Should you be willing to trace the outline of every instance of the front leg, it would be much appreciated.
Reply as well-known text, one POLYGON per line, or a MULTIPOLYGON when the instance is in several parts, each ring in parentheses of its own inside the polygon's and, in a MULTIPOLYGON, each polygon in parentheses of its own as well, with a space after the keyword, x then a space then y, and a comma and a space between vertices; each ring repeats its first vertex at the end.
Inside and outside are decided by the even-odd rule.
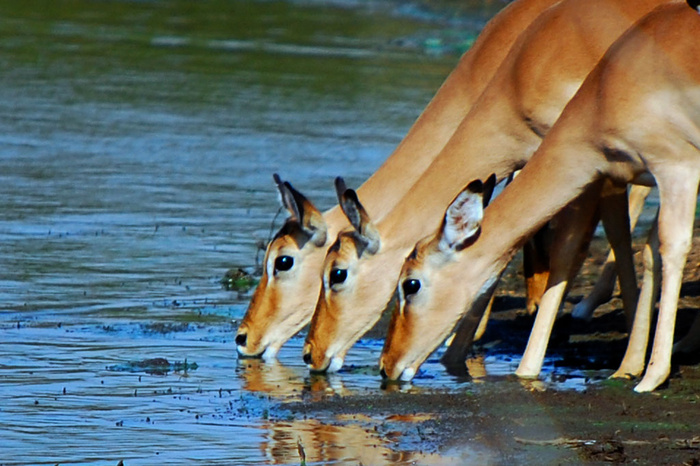
POLYGON ((550 253, 550 277, 544 294, 522 359, 516 372, 517 376, 529 378, 537 377, 541 370, 552 329, 570 280, 578 270, 582 257, 582 251, 586 250, 598 220, 598 205, 600 197, 600 184, 596 183, 587 190, 557 215, 552 223, 555 225, 554 236, 550 253))
POLYGON ((651 319, 658 295, 659 285, 659 279, 661 271, 661 260, 659 254, 658 223, 658 213, 649 234, 643 253, 644 274, 642 286, 626 351, 620 366, 616 372, 612 374, 610 378, 630 378, 640 376, 644 369, 651 319))
POLYGON ((635 387, 635 391, 640 392, 652 391, 665 381, 670 374, 672 349, 677 307, 681 287, 683 270, 692 242, 698 186, 700 179, 700 172, 693 166, 681 165, 665 167, 659 170, 656 177, 661 203, 658 220, 660 251, 662 262, 662 280, 661 297, 652 353, 646 372, 640 383, 635 387))

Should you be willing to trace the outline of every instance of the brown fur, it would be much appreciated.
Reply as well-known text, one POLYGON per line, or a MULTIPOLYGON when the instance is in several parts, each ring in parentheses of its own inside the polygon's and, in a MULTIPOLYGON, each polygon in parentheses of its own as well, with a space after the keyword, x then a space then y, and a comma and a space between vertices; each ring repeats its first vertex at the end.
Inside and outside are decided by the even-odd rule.
MULTIPOLYGON (((385 162, 357 191, 369 213, 381 218, 392 209, 430 165, 484 89, 519 34, 538 14, 559 0, 517 0, 508 6, 489 23, 470 50, 464 54, 455 68, 399 146, 385 162)), ((268 245, 262 278, 237 333, 237 340, 245 340, 246 345, 238 345, 239 353, 246 356, 260 355, 268 348, 277 349, 311 319, 320 287, 319 281, 326 251, 338 232, 347 227, 348 223, 340 210, 336 208, 318 217, 310 225, 319 227, 322 219, 327 229, 328 240, 322 246, 309 242, 289 241, 284 234, 279 235, 268 245), (269 275, 270 262, 280 255, 282 250, 295 257, 294 273, 286 274, 284 281, 269 275)), ((302 209, 309 211, 312 206, 310 202, 302 209)))
MULTIPOLYGON (((307 346, 325 356, 312 359, 328 361, 331 354, 341 357, 354 342, 377 321, 394 291, 402 262, 417 239, 430 233, 439 223, 447 205, 470 179, 485 179, 494 172, 500 180, 523 166, 542 141, 541 135, 547 132, 590 71, 612 43, 641 16, 661 4, 665 0, 595 0, 584 2, 577 0, 564 0, 539 16, 521 36, 479 99, 426 172, 390 213, 375 224, 383 244, 376 255, 353 259, 356 254, 351 253, 341 259, 353 270, 352 286, 334 293, 322 288, 319 303, 307 341, 307 346), (325 326, 324 332, 314 331, 314 325, 325 326)), ((424 330, 425 339, 435 344, 445 336, 424 330)), ((314 370, 323 370, 323 366, 314 366, 314 370)))

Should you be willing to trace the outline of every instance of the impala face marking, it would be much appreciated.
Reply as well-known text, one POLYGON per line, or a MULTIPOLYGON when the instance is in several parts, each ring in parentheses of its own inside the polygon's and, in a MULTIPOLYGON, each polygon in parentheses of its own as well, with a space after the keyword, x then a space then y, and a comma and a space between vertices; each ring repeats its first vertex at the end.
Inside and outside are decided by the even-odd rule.
POLYGON ((441 278, 450 267, 454 267, 461 251, 467 248, 478 239, 481 231, 480 227, 484 206, 488 203, 497 179, 493 175, 484 185, 478 180, 469 184, 449 205, 438 233, 420 240, 405 261, 397 285, 397 305, 391 319, 385 344, 380 360, 380 372, 383 378, 407 382, 414 377, 420 365, 447 336, 456 322, 456 317, 444 312, 445 308, 449 309, 464 298, 458 290, 453 289, 454 282, 441 278))
POLYGON ((326 243, 327 227, 320 212, 298 191, 275 175, 274 178, 281 196, 283 206, 288 210, 290 216, 268 246, 266 251, 262 278, 252 297, 248 310, 237 332, 235 340, 239 355, 246 357, 262 357, 266 359, 274 358, 281 345, 304 326, 312 313, 305 303, 308 299, 303 290, 317 286, 315 278, 302 273, 301 264, 312 266, 307 259, 326 243))
MULTIPOLYGON (((362 320, 348 320, 348 316, 338 311, 346 308, 355 296, 363 262, 377 253, 381 245, 380 237, 369 216, 357 197, 355 191, 348 189, 339 177, 336 181, 336 190, 340 206, 350 222, 352 228, 341 232, 327 253, 323 268, 322 287, 303 353, 303 360, 313 372, 334 372, 341 369, 346 352, 353 343, 358 332, 364 332, 366 325, 362 320)), ((359 294, 364 292, 371 293, 372 290, 366 289, 359 294)))

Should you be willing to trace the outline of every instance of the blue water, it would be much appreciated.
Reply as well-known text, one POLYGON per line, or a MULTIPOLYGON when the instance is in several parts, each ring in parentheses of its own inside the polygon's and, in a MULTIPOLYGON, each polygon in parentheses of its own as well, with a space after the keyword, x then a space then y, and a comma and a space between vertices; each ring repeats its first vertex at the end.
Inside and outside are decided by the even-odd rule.
MULTIPOLYGON (((255 269, 259 243, 266 241, 279 206, 271 175, 279 171, 325 210, 334 202, 332 179, 339 174, 356 187, 377 168, 400 140, 474 36, 500 4, 473 2, 455 14, 449 5, 430 10, 410 4, 223 1, 106 2, 50 1, 0 3, 0 228, 0 464, 207 464, 299 464, 302 443, 309 464, 382 464, 488 462, 480 449, 430 455, 387 439, 371 427, 402 420, 337 418, 299 419, 284 407, 289 401, 366 393, 384 396, 375 367, 382 341, 364 340, 348 354, 346 371, 328 378, 310 376, 300 357, 302 338, 298 336, 281 350, 278 363, 238 360, 232 338, 249 300, 249 292, 226 291, 219 282, 229 268, 255 269), (137 364, 153 358, 166 358, 172 369, 158 374, 137 364), (174 364, 186 362, 191 370, 176 370, 174 364)), ((436 358, 427 361, 411 390, 460 389, 472 383, 446 376, 436 358)), ((518 361, 487 359, 484 364, 493 376, 512 372, 518 361)))

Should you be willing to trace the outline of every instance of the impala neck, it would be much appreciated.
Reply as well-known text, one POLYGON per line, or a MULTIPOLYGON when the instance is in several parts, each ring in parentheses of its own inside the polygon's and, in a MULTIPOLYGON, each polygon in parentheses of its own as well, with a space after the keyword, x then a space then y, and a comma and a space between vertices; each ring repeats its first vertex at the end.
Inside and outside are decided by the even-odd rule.
POLYGON ((563 141, 558 141, 556 135, 549 134, 554 137, 547 139, 515 180, 485 209, 480 238, 468 252, 486 260, 488 264, 495 264, 492 270, 479 270, 479 274, 488 276, 500 272, 520 246, 563 208, 581 195, 595 184, 604 181, 600 175, 605 172, 605 158, 593 147, 583 142, 574 143, 563 141))
POLYGON ((455 131, 468 112, 480 97, 515 42, 528 25, 544 11, 560 0, 518 0, 509 4, 487 24, 474 43, 459 61, 456 67, 450 74, 394 152, 374 174, 357 190, 359 197, 372 218, 376 221, 384 217, 424 173, 455 131))
POLYGON ((397 206, 377 224, 382 240, 382 250, 394 248, 412 248, 418 239, 429 234, 439 226, 445 208, 467 183, 475 179, 484 179, 495 173, 499 181, 521 167, 542 141, 523 121, 513 117, 514 113, 501 102, 491 102, 481 99, 462 123, 452 138, 426 172, 413 186, 397 206), (506 133, 504 127, 510 128, 506 133))

